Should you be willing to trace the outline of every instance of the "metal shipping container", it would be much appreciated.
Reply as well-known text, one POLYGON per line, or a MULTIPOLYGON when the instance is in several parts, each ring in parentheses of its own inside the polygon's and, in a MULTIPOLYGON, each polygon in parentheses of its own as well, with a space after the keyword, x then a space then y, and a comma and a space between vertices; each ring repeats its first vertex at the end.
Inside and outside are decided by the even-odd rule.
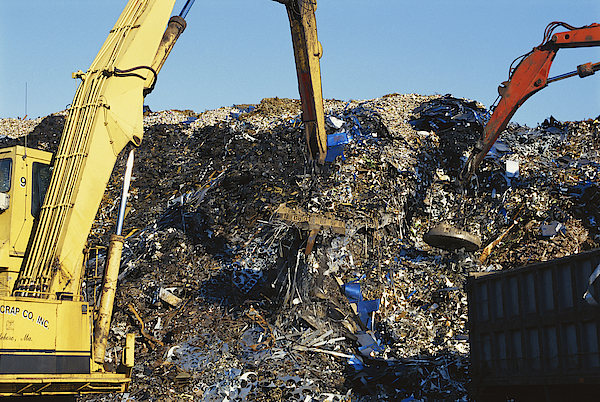
MULTIPOLYGON (((476 401, 493 400, 494 395, 505 401, 507 396, 518 400, 551 400, 555 399, 574 400, 585 394, 595 395, 595 399, 600 399, 600 307, 592 305, 584 299, 590 277, 600 262, 600 248, 590 251, 558 259, 494 273, 470 275, 468 282, 468 291, 471 365, 470 370, 472 394, 476 401)), ((600 278, 591 287, 594 298, 600 300, 600 278)))

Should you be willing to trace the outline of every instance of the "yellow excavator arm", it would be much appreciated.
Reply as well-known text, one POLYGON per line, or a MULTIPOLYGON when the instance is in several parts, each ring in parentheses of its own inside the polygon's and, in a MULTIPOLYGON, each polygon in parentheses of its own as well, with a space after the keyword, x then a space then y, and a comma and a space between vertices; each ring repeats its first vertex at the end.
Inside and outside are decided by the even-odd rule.
POLYGON ((300 96, 302 104, 303 118, 308 155, 310 160, 324 164, 327 152, 327 140, 325 127, 320 68, 320 59, 322 55, 322 46, 318 39, 315 13, 317 6, 316 0, 274 0, 286 5, 290 25, 295 58, 300 96))
POLYGON ((32 244, 16 283, 13 293, 17 295, 28 295, 37 294, 43 297, 78 294, 81 284, 82 254, 87 238, 117 157, 127 143, 140 144, 143 136, 143 93, 145 88, 150 88, 156 79, 156 72, 150 68, 156 55, 175 0, 130 0, 88 71, 74 73, 74 77, 82 80, 69 111, 59 148, 55 156, 54 170, 32 244))

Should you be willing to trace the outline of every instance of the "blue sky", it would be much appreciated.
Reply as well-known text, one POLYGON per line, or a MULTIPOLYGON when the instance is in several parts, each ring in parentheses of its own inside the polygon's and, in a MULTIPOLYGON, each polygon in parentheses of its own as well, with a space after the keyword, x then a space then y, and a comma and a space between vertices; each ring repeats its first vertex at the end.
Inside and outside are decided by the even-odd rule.
MULTIPOLYGON (((404 2, 396 0, 319 0, 316 16, 319 36, 324 52, 321 62, 323 97, 343 100, 376 98, 390 93, 447 94, 476 100, 488 107, 496 100, 498 85, 508 77, 508 68, 513 60, 541 43, 546 25, 553 21, 563 21, 575 26, 600 23, 600 4, 596 1, 513 1, 437 0, 404 2)), ((186 18, 188 26, 160 73, 155 91, 145 99, 152 110, 189 109, 198 112, 236 104, 255 103, 266 97, 299 98, 289 24, 284 6, 272 0, 197 0, 186 18)), ((26 109, 30 119, 65 109, 74 96, 78 81, 71 79, 71 72, 88 68, 125 5, 126 0, 0 0, 0 117, 23 117, 26 109)), ((600 115, 600 73, 584 79, 575 77, 552 84, 528 100, 518 111, 512 121, 533 126, 551 115, 562 121, 594 118, 600 115)), ((575 70, 578 64, 600 61, 600 47, 581 49, 564 49, 559 51, 550 74, 554 76, 575 70)), ((173 14, 178 14, 186 1, 177 0, 173 14)))

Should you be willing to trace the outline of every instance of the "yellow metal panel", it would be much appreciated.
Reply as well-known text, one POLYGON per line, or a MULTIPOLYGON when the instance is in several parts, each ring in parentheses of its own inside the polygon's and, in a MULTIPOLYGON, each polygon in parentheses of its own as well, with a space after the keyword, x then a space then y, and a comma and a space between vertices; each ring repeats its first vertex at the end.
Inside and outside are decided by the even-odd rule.
POLYGON ((128 333, 126 336, 126 345, 122 355, 122 363, 125 367, 132 368, 134 365, 135 341, 135 335, 132 333, 128 333))
POLYGON ((56 346, 56 351, 74 351, 78 352, 83 351, 90 351, 91 333, 91 317, 92 313, 86 302, 64 301, 59 304, 57 309, 56 330, 57 335, 56 346))
POLYGON ((19 350, 37 350, 54 351, 56 348, 56 318, 58 302, 46 300, 20 300, 10 297, 8 298, 0 298, 0 318, 1 322, 0 337, 0 349, 15 352, 19 350))

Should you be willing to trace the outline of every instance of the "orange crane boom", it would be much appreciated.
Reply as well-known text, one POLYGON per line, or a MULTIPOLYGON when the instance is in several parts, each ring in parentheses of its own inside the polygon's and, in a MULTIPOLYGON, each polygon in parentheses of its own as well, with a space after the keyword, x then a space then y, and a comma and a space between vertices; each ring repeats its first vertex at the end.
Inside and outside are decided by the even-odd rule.
POLYGON ((469 158, 459 175, 459 183, 464 188, 490 149, 519 107, 531 96, 545 87, 550 83, 577 75, 583 78, 593 74, 600 69, 600 63, 588 63, 578 66, 576 71, 551 78, 548 78, 551 65, 559 49, 568 48, 600 46, 600 24, 594 24, 577 28, 561 22, 552 22, 547 26, 543 43, 522 57, 518 65, 510 71, 509 80, 501 83, 498 89, 500 99, 497 105, 493 109, 493 113, 469 158), (568 31, 552 34, 553 30, 559 26, 567 27, 568 31))

